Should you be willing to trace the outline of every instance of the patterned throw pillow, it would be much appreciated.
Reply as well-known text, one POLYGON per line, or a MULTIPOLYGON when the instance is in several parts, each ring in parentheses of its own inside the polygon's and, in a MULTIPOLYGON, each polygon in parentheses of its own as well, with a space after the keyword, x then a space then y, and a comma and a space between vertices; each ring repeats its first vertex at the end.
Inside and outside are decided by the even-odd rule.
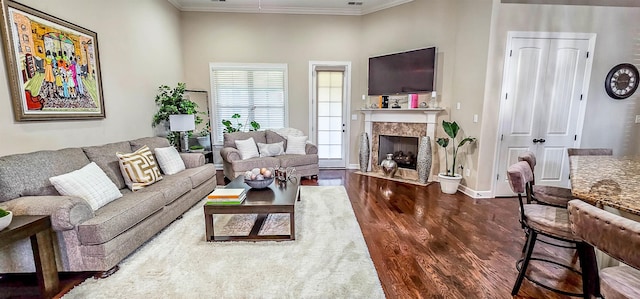
POLYGON ((260 157, 271 157, 280 155, 284 154, 284 143, 282 140, 281 142, 273 143, 265 144, 267 143, 257 143, 259 149, 259 153, 260 157))
POLYGON ((307 136, 288 136, 287 141, 286 155, 287 154, 296 154, 305 155, 306 153, 306 142, 308 138, 307 136))
POLYGON ((123 196, 114 183, 109 179, 105 173, 94 161, 79 169, 72 172, 49 178, 51 183, 61 195, 83 198, 91 207, 94 211, 114 200, 123 196))
POLYGON ((164 174, 170 175, 178 173, 186 169, 184 162, 175 147, 169 146, 170 147, 157 148, 154 150, 157 161, 164 174))
POLYGON ((162 179, 160 172, 153 155, 149 148, 146 145, 132 153, 123 154, 121 153, 116 153, 120 163, 120 168, 126 184, 132 191, 137 191, 162 179))
POLYGON ((248 139, 244 140, 235 140, 236 147, 240 152, 241 159, 244 160, 252 158, 259 157, 260 156, 254 140, 252 136, 248 139))

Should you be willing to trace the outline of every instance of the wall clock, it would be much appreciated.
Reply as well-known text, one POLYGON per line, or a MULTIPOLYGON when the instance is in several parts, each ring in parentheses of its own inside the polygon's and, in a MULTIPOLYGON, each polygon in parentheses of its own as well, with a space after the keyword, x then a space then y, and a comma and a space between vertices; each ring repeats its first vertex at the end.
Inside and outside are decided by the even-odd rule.
POLYGON ((638 70, 633 64, 623 63, 612 68, 607 75, 605 81, 605 90, 610 97, 614 99, 624 99, 630 97, 635 92, 638 87, 638 80, 640 76, 638 70))

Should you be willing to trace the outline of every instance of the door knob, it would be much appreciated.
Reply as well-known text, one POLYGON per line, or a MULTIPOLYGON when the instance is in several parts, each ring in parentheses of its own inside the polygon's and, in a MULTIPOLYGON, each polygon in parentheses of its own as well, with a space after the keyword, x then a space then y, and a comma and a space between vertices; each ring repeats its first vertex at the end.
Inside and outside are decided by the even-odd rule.
POLYGON ((532 139, 533 143, 543 143, 547 141, 544 139, 533 139, 533 141, 532 139))

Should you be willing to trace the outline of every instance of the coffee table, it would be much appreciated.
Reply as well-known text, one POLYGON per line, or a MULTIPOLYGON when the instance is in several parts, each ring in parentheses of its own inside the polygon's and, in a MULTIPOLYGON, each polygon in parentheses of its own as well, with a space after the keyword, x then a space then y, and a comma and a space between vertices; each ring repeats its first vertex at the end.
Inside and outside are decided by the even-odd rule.
POLYGON ((225 188, 246 188, 247 192, 245 200, 240 205, 213 205, 205 204, 204 207, 206 238, 207 241, 222 241, 245 240, 250 241, 273 240, 295 240, 295 203, 299 198, 299 178, 295 178, 284 183, 281 183, 276 180, 266 188, 262 189, 254 189, 245 184, 243 176, 240 176, 235 179, 225 186, 225 188), (213 222, 215 214, 259 214, 248 236, 215 236, 213 222), (288 213, 290 218, 290 235, 260 235, 258 234, 267 217, 270 213, 288 213))

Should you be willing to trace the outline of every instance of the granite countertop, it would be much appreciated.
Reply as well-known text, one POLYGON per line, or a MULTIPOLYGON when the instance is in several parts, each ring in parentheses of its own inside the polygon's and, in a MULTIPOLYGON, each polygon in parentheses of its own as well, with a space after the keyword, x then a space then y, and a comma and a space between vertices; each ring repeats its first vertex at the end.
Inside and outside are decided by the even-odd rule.
POLYGON ((631 213, 636 215, 640 215, 640 157, 587 156, 570 156, 570 162, 571 188, 573 196, 590 203, 599 207, 607 206, 631 213))

